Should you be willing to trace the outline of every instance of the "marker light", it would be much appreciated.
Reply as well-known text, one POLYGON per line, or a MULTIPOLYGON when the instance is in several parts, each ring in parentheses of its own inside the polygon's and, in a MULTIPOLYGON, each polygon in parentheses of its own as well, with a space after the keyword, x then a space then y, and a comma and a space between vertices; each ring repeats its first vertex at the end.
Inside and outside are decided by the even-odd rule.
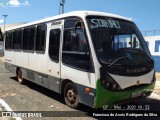
POLYGON ((88 95, 90 92, 90 88, 86 88, 85 91, 88 95))

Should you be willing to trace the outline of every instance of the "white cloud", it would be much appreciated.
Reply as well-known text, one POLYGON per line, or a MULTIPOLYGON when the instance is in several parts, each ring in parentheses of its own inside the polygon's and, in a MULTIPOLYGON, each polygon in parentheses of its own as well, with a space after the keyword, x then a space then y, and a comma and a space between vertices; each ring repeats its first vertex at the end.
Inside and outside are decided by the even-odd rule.
POLYGON ((23 1, 25 2, 21 2, 18 0, 9 0, 9 2, 7 2, 4 4, 5 3, 0 3, 0 8, 1 6, 4 7, 21 7, 30 6, 30 4, 28 0, 23 1))
POLYGON ((10 5, 15 6, 19 6, 20 4, 18 0, 10 0, 9 3, 10 5))
POLYGON ((26 4, 29 4, 29 1, 25 1, 26 4))
POLYGON ((0 24, 4 22, 4 20, 2 19, 0 19, 0 24))
POLYGON ((139 18, 135 18, 129 17, 129 19, 131 19, 133 21, 140 21, 140 19, 139 18))

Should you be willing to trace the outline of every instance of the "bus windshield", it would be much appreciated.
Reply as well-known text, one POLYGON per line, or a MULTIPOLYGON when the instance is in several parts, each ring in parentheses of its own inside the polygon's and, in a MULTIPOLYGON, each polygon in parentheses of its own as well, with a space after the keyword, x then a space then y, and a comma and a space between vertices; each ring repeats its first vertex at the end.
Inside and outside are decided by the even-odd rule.
POLYGON ((118 64, 129 65, 143 65, 151 61, 151 55, 148 49, 146 42, 145 42, 143 37, 138 29, 134 23, 132 22, 119 19, 106 17, 98 16, 88 16, 87 19, 88 24, 90 31, 92 39, 96 52, 97 56, 101 63, 104 63, 110 65, 110 66, 118 64))

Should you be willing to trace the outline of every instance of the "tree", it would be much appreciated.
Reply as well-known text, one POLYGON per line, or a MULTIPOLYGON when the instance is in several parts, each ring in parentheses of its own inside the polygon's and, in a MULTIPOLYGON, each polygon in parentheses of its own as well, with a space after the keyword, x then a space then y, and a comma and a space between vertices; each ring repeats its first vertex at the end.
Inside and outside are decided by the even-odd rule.
POLYGON ((0 41, 3 41, 3 34, 1 28, 0 29, 0 41))

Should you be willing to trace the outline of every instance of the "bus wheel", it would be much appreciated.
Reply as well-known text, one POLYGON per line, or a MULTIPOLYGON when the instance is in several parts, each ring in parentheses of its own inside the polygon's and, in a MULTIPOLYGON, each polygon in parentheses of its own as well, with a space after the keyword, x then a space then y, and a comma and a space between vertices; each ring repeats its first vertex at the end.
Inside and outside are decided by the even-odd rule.
POLYGON ((23 78, 21 69, 19 68, 17 72, 17 79, 20 84, 23 84, 23 78))
POLYGON ((65 85, 64 92, 64 96, 65 102, 69 107, 73 108, 77 108, 77 107, 79 103, 79 99, 78 92, 75 85, 71 82, 69 82, 65 85))

